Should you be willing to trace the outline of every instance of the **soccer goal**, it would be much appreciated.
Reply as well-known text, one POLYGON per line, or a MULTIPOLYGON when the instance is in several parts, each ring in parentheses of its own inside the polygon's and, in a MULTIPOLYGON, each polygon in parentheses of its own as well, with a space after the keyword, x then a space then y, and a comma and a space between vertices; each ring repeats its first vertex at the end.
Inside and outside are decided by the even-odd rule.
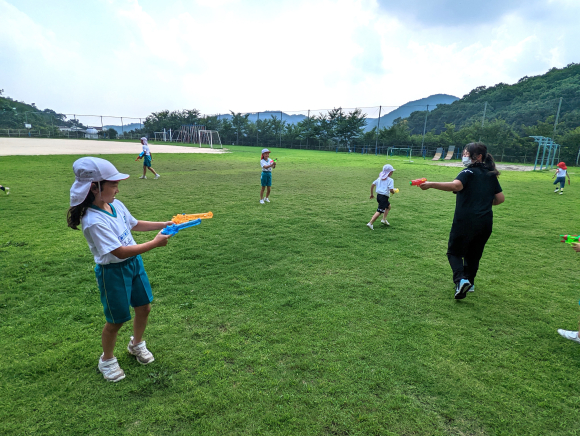
POLYGON ((219 135, 218 131, 212 130, 199 130, 199 139, 200 149, 204 145, 208 145, 212 148, 216 147, 223 148, 219 135))
POLYGON ((413 162, 411 159, 412 149, 410 148, 398 147, 389 147, 387 150, 387 158, 390 156, 399 155, 403 154, 407 157, 409 162, 413 162))

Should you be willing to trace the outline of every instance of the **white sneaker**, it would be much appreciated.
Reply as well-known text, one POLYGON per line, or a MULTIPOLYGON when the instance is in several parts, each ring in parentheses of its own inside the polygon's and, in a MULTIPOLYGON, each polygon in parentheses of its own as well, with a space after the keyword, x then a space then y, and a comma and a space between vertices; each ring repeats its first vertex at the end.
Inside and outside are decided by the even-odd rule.
POLYGON ((99 370, 107 381, 117 382, 125 378, 125 373, 120 367, 116 358, 109 359, 104 361, 102 360, 103 354, 99 359, 98 368, 99 370))
POLYGON ((565 338, 573 341, 580 344, 580 340, 578 337, 578 331, 569 331, 561 329, 557 330, 560 335, 565 338))
POLYGON ((147 179, 147 177, 145 176, 141 176, 138 178, 143 179, 147 179))
POLYGON ((260 201, 260 204, 264 204, 264 200, 262 198, 260 201))
POLYGON ((559 190, 557 187, 554 192, 557 193, 559 190))
POLYGON ((142 341, 134 346, 133 343, 133 337, 132 335, 130 341, 127 347, 128 352, 136 357, 137 360, 140 364, 145 365, 150 363, 154 361, 154 357, 150 351, 146 347, 146 342, 142 341))
POLYGON ((382 223, 388 226, 390 226, 389 222, 385 219, 382 219, 381 222, 382 223))
POLYGON ((265 198, 265 202, 269 202, 268 203, 271 201, 267 198, 265 198))
POLYGON ((456 285, 455 294, 455 299, 464 299, 468 290, 473 285, 469 282, 470 281, 465 279, 461 279, 459 283, 456 285))
POLYGON ((561 191, 560 190, 559 195, 563 195, 563 191, 561 191))
POLYGON ((6 196, 7 194, 8 196, 10 192, 10 188, 9 187, 5 187, 6 196))
POLYGON ((367 222, 367 227, 368 227, 372 230, 374 230, 373 225, 372 223, 371 225, 370 221, 368 224, 367 222))
POLYGON ((160 176, 160 175, 158 172, 155 177, 154 178, 154 179, 158 179, 160 176))

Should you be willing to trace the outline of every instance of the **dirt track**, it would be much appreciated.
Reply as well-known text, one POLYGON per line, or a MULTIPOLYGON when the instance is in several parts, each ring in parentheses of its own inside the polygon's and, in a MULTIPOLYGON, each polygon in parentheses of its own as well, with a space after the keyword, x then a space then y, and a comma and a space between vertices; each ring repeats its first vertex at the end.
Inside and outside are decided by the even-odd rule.
MULTIPOLYGON (((504 164, 496 163, 497 170, 524 171, 533 171, 533 166, 531 165, 504 164)), ((459 167, 463 167, 463 164, 460 162, 447 162, 445 163, 441 162, 436 165, 459 167)))
MULTIPOLYGON (((88 155, 111 154, 133 154, 138 155, 141 151, 141 144, 138 142, 125 142, 69 139, 23 138, 10 138, 0 137, 0 156, 21 155, 88 155)), ((159 153, 209 153, 218 154, 229 152, 225 149, 216 149, 170 145, 162 145, 158 143, 149 143, 152 154, 159 153)))

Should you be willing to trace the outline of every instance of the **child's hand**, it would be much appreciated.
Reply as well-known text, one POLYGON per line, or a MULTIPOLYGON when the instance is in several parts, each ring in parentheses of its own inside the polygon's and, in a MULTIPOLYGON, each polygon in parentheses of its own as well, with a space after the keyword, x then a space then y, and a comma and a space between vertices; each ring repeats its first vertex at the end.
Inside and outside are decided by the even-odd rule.
POLYGON ((155 237, 153 241, 154 242, 156 247, 166 246, 170 237, 170 235, 165 235, 160 232, 155 236, 155 237))
POLYGON ((580 243, 576 243, 572 244, 573 249, 577 252, 580 252, 580 243))
POLYGON ((374 197, 374 196, 372 193, 370 196, 370 199, 373 199, 374 197))
POLYGON ((163 223, 163 228, 167 227, 167 226, 175 224, 173 221, 168 221, 163 223))

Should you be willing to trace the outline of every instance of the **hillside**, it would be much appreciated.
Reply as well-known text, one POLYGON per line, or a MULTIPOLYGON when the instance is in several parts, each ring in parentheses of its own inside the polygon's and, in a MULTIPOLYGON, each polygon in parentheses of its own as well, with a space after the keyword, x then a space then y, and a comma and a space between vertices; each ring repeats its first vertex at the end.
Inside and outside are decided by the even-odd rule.
MULTIPOLYGON (((454 124, 456 128, 482 121, 484 109, 486 122, 500 119, 522 134, 526 126, 530 127, 546 121, 553 123, 556 115, 560 98, 562 98, 558 128, 560 132, 580 126, 580 64, 571 64, 561 69, 553 68, 545 74, 531 77, 524 76, 515 84, 511 85, 500 83, 492 87, 479 86, 458 100, 448 105, 440 106, 429 113, 427 126, 427 130, 439 134, 445 127, 445 123, 454 124)), ((408 118, 407 122, 412 134, 422 133, 425 119, 425 110, 412 113, 408 118)))

